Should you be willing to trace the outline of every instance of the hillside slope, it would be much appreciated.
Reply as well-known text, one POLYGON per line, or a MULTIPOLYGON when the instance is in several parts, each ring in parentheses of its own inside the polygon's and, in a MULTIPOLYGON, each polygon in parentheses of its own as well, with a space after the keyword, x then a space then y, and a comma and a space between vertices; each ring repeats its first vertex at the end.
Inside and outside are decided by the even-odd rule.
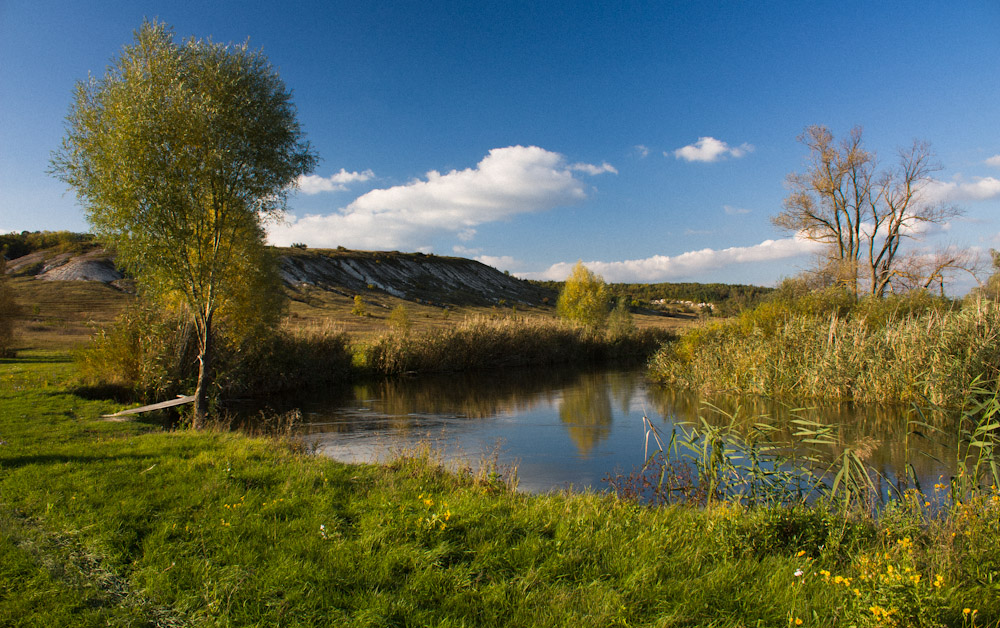
MULTIPOLYGON (((290 290, 295 291, 306 287, 332 291, 347 296, 363 292, 380 291, 397 298, 421 303, 445 305, 480 305, 515 304, 538 305, 555 301, 554 292, 508 275, 484 264, 470 259, 412 253, 278 248, 281 275, 290 290)), ((11 260, 8 264, 8 275, 49 281, 95 281, 122 287, 123 274, 115 267, 112 255, 100 247, 92 247, 87 250, 70 252, 57 249, 39 251, 11 260)))

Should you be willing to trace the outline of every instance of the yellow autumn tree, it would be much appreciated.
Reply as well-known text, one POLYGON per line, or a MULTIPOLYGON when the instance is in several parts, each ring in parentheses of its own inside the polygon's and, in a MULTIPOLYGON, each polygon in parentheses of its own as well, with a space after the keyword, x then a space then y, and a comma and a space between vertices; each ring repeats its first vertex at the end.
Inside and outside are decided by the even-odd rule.
POLYGON ((603 278, 591 272, 580 260, 574 267, 570 275, 566 280, 557 302, 557 314, 562 318, 580 323, 592 329, 598 330, 603 329, 607 321, 609 310, 609 298, 607 288, 603 278))

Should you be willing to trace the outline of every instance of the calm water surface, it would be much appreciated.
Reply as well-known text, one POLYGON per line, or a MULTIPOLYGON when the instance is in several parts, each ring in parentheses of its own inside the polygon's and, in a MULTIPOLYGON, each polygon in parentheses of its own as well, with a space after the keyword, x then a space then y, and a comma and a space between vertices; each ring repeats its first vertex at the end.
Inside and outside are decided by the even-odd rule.
MULTIPOLYGON (((606 489, 605 476, 637 468, 644 463, 644 429, 642 417, 647 416, 666 437, 678 422, 728 422, 728 418, 707 406, 697 395, 678 393, 647 382, 643 371, 514 370, 510 371, 371 381, 324 397, 297 401, 305 419, 300 437, 323 454, 348 462, 375 462, 426 442, 452 464, 474 464, 496 453, 502 466, 516 467, 520 489, 535 492, 566 488, 606 489)), ((937 444, 907 435, 908 408, 840 405, 794 409, 761 400, 713 399, 712 403, 725 412, 738 415, 747 425, 766 417, 786 438, 792 416, 838 425, 842 444, 828 448, 831 456, 846 445, 865 452, 870 465, 891 478, 908 458, 926 487, 950 473, 946 460, 954 457, 947 444, 937 444)))

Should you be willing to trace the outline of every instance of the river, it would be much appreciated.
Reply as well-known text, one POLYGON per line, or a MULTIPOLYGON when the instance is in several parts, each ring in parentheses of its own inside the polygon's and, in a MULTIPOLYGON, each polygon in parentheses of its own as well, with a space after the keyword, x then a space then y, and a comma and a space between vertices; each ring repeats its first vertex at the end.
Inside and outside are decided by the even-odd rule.
POLYGON ((556 489, 605 489, 607 476, 638 469, 645 460, 646 431, 643 416, 667 439, 676 426, 703 420, 712 425, 728 424, 732 415, 744 429, 760 421, 775 427, 773 439, 786 440, 798 427, 791 421, 796 418, 832 426, 835 443, 820 447, 823 459, 832 459, 847 447, 859 453, 871 467, 888 478, 895 478, 909 462, 925 490, 950 475, 954 466, 954 438, 922 438, 909 420, 919 418, 910 407, 808 403, 795 408, 761 399, 713 398, 710 405, 697 395, 673 391, 646 381, 644 370, 514 369, 505 371, 466 373, 377 380, 356 384, 322 395, 294 401, 304 419, 296 435, 319 453, 347 462, 375 462, 427 445, 447 463, 456 466, 473 466, 494 458, 503 470, 516 471, 520 491, 541 492, 556 489))

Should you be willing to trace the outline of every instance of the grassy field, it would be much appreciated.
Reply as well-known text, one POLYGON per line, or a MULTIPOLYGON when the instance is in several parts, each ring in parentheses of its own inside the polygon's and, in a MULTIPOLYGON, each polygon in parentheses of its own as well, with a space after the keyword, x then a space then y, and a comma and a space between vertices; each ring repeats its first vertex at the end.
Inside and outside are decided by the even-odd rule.
MULTIPOLYGON (((405 307, 414 333, 449 329, 468 318, 512 315, 551 321, 557 320, 554 307, 526 307, 522 306, 488 307, 453 306, 446 308, 407 301, 378 291, 362 292, 367 316, 352 315, 355 304, 353 296, 312 287, 290 291, 287 324, 294 329, 330 328, 348 333, 353 340, 364 341, 389 331, 392 311, 399 306, 405 307)), ((30 277, 13 279, 11 283, 25 312, 16 327, 19 349, 72 349, 85 345, 96 330, 111 323, 134 296, 110 286, 95 282, 57 281, 40 281, 30 277)), ((698 321, 697 315, 679 314, 672 316, 636 314, 633 319, 639 329, 662 329, 672 331, 686 329, 698 321)))
POLYGON ((122 423, 102 421, 99 415, 117 407, 107 400, 87 398, 74 388, 74 366, 64 352, 35 351, 0 362, 0 567, 0 625, 19 626, 835 626, 992 626, 1000 620, 999 496, 955 506, 951 515, 932 519, 917 505, 901 503, 878 520, 816 507, 752 508, 718 502, 705 508, 677 505, 655 509, 609 495, 519 495, 502 477, 486 472, 447 473, 428 452, 413 452, 383 466, 346 465, 304 453, 288 438, 165 429, 154 418, 122 423))
MULTIPOLYGON (((915 493, 893 502, 876 518, 863 510, 826 505, 768 507, 712 500, 652 507, 635 502, 627 489, 615 494, 518 494, 508 471, 489 464, 447 473, 429 450, 410 452, 385 465, 347 465, 310 454, 285 434, 261 437, 220 430, 176 430, 155 414, 130 422, 108 422, 99 416, 121 407, 98 390, 82 387, 70 350, 85 342, 90 328, 113 319, 128 298, 85 283, 39 289, 37 310, 29 304, 18 357, 0 361, 0 626, 1000 626, 1000 495, 995 488, 932 509, 915 493), (90 295, 90 308, 69 304, 90 295)), ((330 293, 307 294, 290 305, 291 324, 300 328, 341 326, 359 343, 377 342, 398 302, 369 294, 370 316, 353 316, 354 299, 330 293)), ((512 314, 487 308, 452 311, 406 303, 414 334, 451 334, 472 318, 513 320, 512 314)), ((677 323, 675 319, 636 317, 640 327, 677 323)), ((551 310, 516 312, 543 325, 551 310)))

